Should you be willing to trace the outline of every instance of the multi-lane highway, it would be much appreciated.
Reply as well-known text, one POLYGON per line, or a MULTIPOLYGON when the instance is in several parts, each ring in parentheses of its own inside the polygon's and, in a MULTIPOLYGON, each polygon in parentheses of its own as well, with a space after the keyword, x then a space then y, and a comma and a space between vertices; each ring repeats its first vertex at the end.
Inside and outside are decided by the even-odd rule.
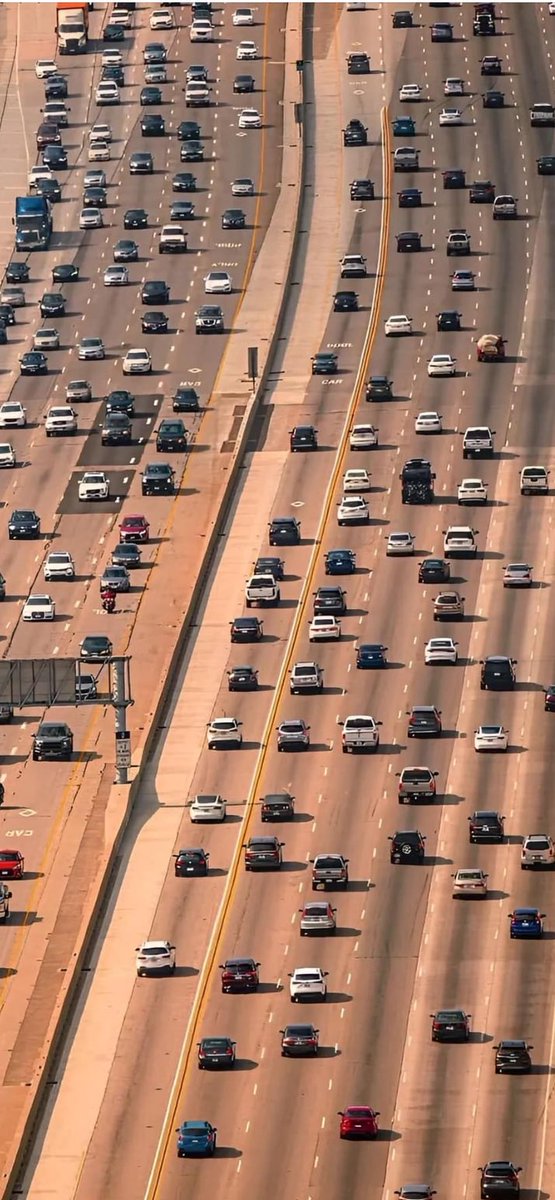
POLYGON ((62 1085, 47 1114, 25 1183, 26 1195, 42 1195, 62 1164, 70 1111, 82 1086, 86 1029, 93 1119, 73 1118, 72 1153, 83 1153, 69 1195, 174 1198, 192 1190, 203 1196, 278 1194, 296 1200, 391 1195, 410 1180, 477 1198, 481 1164, 507 1158, 522 1167, 522 1189, 548 1196, 553 1166, 550 1080, 555 1036, 552 996, 553 883, 549 872, 520 872, 520 842, 525 833, 553 832, 550 802, 552 731, 542 692, 554 667, 549 618, 553 497, 521 497, 518 472, 529 462, 553 468, 554 423, 549 401, 554 352, 546 296, 552 274, 553 181, 537 177, 536 158, 552 149, 553 130, 529 130, 529 105, 552 97, 555 28, 547 6, 498 6, 496 38, 472 38, 472 7, 448 6, 456 37, 450 45, 431 44, 435 8, 418 6, 412 30, 392 30, 390 7, 360 13, 317 4, 307 16, 314 108, 305 133, 314 134, 315 164, 334 147, 341 214, 339 251, 366 254, 370 276, 356 282, 361 312, 331 313, 332 277, 327 325, 313 330, 303 309, 315 281, 331 273, 331 252, 303 262, 296 305, 308 337, 284 355, 258 445, 250 457, 225 548, 211 578, 204 623, 170 712, 170 727, 145 783, 144 820, 133 825, 114 899, 91 959, 92 977, 74 1023, 62 1085), (281 513, 300 516, 303 542, 277 550, 286 563, 280 606, 264 612, 264 639, 256 645, 228 647, 228 621, 243 611, 242 588, 253 555, 268 553, 267 521, 281 513), (432 604, 440 588, 418 583, 418 564, 426 555, 442 555, 444 529, 467 522, 477 530, 477 559, 452 562, 450 583, 465 597, 465 619, 440 628, 459 642, 457 666, 424 666, 424 643, 436 633, 432 604), (310 860, 323 851, 349 858, 350 886, 333 894, 338 928, 335 937, 300 939, 298 909, 311 898, 310 860), (357 573, 339 579, 348 599, 339 643, 308 644, 313 590, 325 582, 323 555, 339 545, 356 551, 357 573), (156 792, 180 805, 196 793, 222 792, 230 807, 224 826, 192 826, 186 809, 174 840, 148 840, 149 807, 156 792), (469 205, 468 190, 444 190, 442 172, 457 168, 519 198, 519 220, 494 222, 489 205, 469 205), (128 935, 169 939, 178 948, 176 978, 131 981, 134 943, 128 935), (370 523, 338 529, 336 513, 345 468, 363 465, 371 472, 370 523), (193 708, 242 720, 242 750, 208 752, 188 712, 193 708), (433 506, 402 506, 398 476, 403 463, 416 455, 432 460, 437 497, 433 506), (283 840, 284 867, 277 873, 245 874, 240 843, 261 829, 283 840), (393 174, 391 121, 402 109, 416 118, 419 174, 393 174), (175 1129, 185 1120, 209 1120, 218 1130, 214 1161, 177 1158, 175 1129), (382 721, 377 756, 342 755, 340 721, 359 712, 382 721), (437 770, 437 799, 432 805, 398 806, 396 772, 415 764, 437 770), (255 995, 222 995, 218 964, 236 954, 259 959, 261 984, 255 995), (288 974, 310 964, 327 970, 328 1002, 298 1010, 290 1003, 288 974), (378 1108, 381 1132, 377 1142, 340 1142, 338 1110, 354 1103, 378 1108), (318 1058, 298 1061, 280 1057, 280 1030, 294 1019, 314 1022, 321 1034, 318 1058), (495 1076, 492 1044, 516 1036, 532 1043, 533 1071, 528 1077, 495 1076), (206 1034, 233 1037, 238 1060, 233 1072, 198 1072, 195 1043, 206 1034), (472 1017, 468 1044, 432 1044, 430 1013, 440 1008, 464 1008, 472 1017), (517 659, 514 692, 481 692, 480 660, 493 653, 517 659), (469 845, 468 818, 475 808, 503 812, 506 834, 503 845, 469 845), (518 905, 534 905, 547 914, 545 936, 534 942, 509 940, 508 915, 518 905), (388 837, 401 829, 420 829, 427 839, 424 865, 392 865, 388 837), (315 659, 325 672, 322 695, 289 697, 288 672, 292 662, 315 659), (262 827, 256 802, 262 794, 287 790, 296 797, 295 821, 262 827), (463 461, 461 432, 474 423, 495 429, 495 456, 476 465, 463 461), (407 709, 434 704, 442 713, 442 737, 424 742, 407 739, 407 709), (494 52, 502 57, 504 108, 483 109, 480 59, 494 52), (451 872, 474 865, 489 873, 487 900, 453 901, 451 872), (175 879, 172 852, 198 844, 211 853, 208 878, 175 879), (307 752, 278 756, 275 726, 294 716, 311 726, 307 752), (445 78, 464 78, 463 124, 439 128, 445 78), (501 723, 510 731, 507 754, 477 755, 473 731, 482 723, 501 723), (287 430, 302 420, 318 427, 320 450, 312 455, 288 455, 287 430), (460 510, 456 485, 467 475, 479 475, 488 483, 488 505, 460 510), (248 660, 259 673, 259 691, 229 696, 226 670, 248 660), (354 658, 358 642, 385 644, 390 665, 383 671, 357 671, 354 658), (378 448, 356 455, 348 449, 349 425, 365 419, 379 427, 378 448), (507 339, 504 363, 477 364, 475 340, 488 331, 507 339), (340 368, 333 379, 310 378, 308 358, 319 349, 336 349, 340 368), (395 399, 367 405, 362 384, 370 372, 390 375, 395 399), (530 562, 536 580, 532 589, 503 589, 503 564, 530 562), (341 127, 352 116, 369 125, 371 147, 342 150, 341 127), (445 254, 448 231, 464 227, 471 236, 472 257, 458 262, 445 254), (371 52, 373 72, 354 81, 345 74, 344 55, 355 48, 371 52), (350 180, 373 177, 379 200, 356 209, 348 198, 350 180), (455 378, 428 379, 426 361, 440 351, 457 357, 455 378), (386 558, 386 537, 403 529, 415 535, 413 556, 386 558), (384 319, 403 312, 413 319, 412 337, 385 339, 384 319), (416 414, 436 409, 443 416, 442 434, 415 434, 416 414), (420 254, 396 254, 396 234, 411 228, 423 234, 420 254), (460 265, 475 271, 476 291, 452 293, 449 275, 460 265), (436 332, 436 313, 456 307, 463 315, 460 332, 436 332), (396 192, 407 185, 422 188, 422 208, 399 211, 396 192), (406 82, 422 85, 421 101, 402 106, 396 96, 406 82), (149 854, 156 877, 165 856, 168 872, 154 896, 148 884, 149 854), (199 668, 203 666, 219 687, 203 693, 199 668), (192 728, 197 740, 183 749, 180 775, 179 739, 192 728), (93 1049, 104 1028, 109 1060, 93 1049), (125 1008, 113 1029, 119 994, 125 994, 125 1008), (341 79, 338 99, 329 81, 334 71, 341 79))

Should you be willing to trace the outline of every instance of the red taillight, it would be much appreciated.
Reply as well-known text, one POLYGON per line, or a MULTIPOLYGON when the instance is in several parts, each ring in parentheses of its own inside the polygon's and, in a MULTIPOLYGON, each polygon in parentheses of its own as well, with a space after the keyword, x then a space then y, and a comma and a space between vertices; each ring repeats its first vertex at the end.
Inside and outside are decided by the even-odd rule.
POLYGON ((226 1051, 226 1055, 231 1056, 232 1052, 232 1050, 231 1048, 227 1048, 226 1051))

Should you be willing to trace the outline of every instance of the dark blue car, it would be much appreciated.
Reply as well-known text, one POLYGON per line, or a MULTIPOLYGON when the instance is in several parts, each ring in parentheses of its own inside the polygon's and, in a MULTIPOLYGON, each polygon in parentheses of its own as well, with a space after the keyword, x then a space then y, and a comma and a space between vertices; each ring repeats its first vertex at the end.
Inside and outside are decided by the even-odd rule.
POLYGON ((356 653, 356 667, 359 669, 378 669, 387 667, 386 647, 380 644, 373 644, 363 643, 358 646, 356 653))
POLYGON ((543 934, 543 921, 545 914, 540 912, 537 908, 521 907, 523 908, 515 908, 513 912, 509 914, 510 924, 510 938, 540 938, 543 934))
POLYGON ((334 575, 353 574, 356 569, 356 555, 351 549, 334 549, 325 554, 325 571, 326 575, 334 575))
POLYGON ((212 1156, 216 1148, 216 1128, 206 1121, 193 1121, 184 1121, 177 1131, 178 1136, 177 1145, 177 1157, 212 1156))

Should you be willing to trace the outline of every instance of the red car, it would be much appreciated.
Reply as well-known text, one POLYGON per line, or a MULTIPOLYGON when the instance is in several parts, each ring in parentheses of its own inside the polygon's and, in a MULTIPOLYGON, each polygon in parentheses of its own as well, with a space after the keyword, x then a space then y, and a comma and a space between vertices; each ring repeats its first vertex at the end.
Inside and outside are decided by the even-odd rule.
POLYGON ((24 858, 18 850, 0 850, 0 878, 22 879, 24 871, 24 858))
POLYGON ((337 1113, 341 1117, 340 1128, 340 1138, 364 1138, 373 1139, 377 1138, 379 1131, 377 1120, 379 1112, 368 1106, 349 1106, 342 1112, 337 1113))
POLYGON ((149 523, 144 516, 135 514, 124 517, 119 526, 120 534, 120 541, 124 543, 132 542, 135 543, 139 542, 144 543, 148 542, 149 538, 149 523))

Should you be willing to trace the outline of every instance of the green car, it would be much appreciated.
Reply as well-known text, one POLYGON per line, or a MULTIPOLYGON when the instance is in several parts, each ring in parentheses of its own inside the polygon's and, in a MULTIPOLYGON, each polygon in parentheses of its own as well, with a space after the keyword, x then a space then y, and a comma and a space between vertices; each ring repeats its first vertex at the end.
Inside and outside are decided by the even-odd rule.
POLYGON ((392 127, 393 137, 399 137, 414 136, 416 132, 415 120, 411 117, 402 116, 394 119, 392 127))

